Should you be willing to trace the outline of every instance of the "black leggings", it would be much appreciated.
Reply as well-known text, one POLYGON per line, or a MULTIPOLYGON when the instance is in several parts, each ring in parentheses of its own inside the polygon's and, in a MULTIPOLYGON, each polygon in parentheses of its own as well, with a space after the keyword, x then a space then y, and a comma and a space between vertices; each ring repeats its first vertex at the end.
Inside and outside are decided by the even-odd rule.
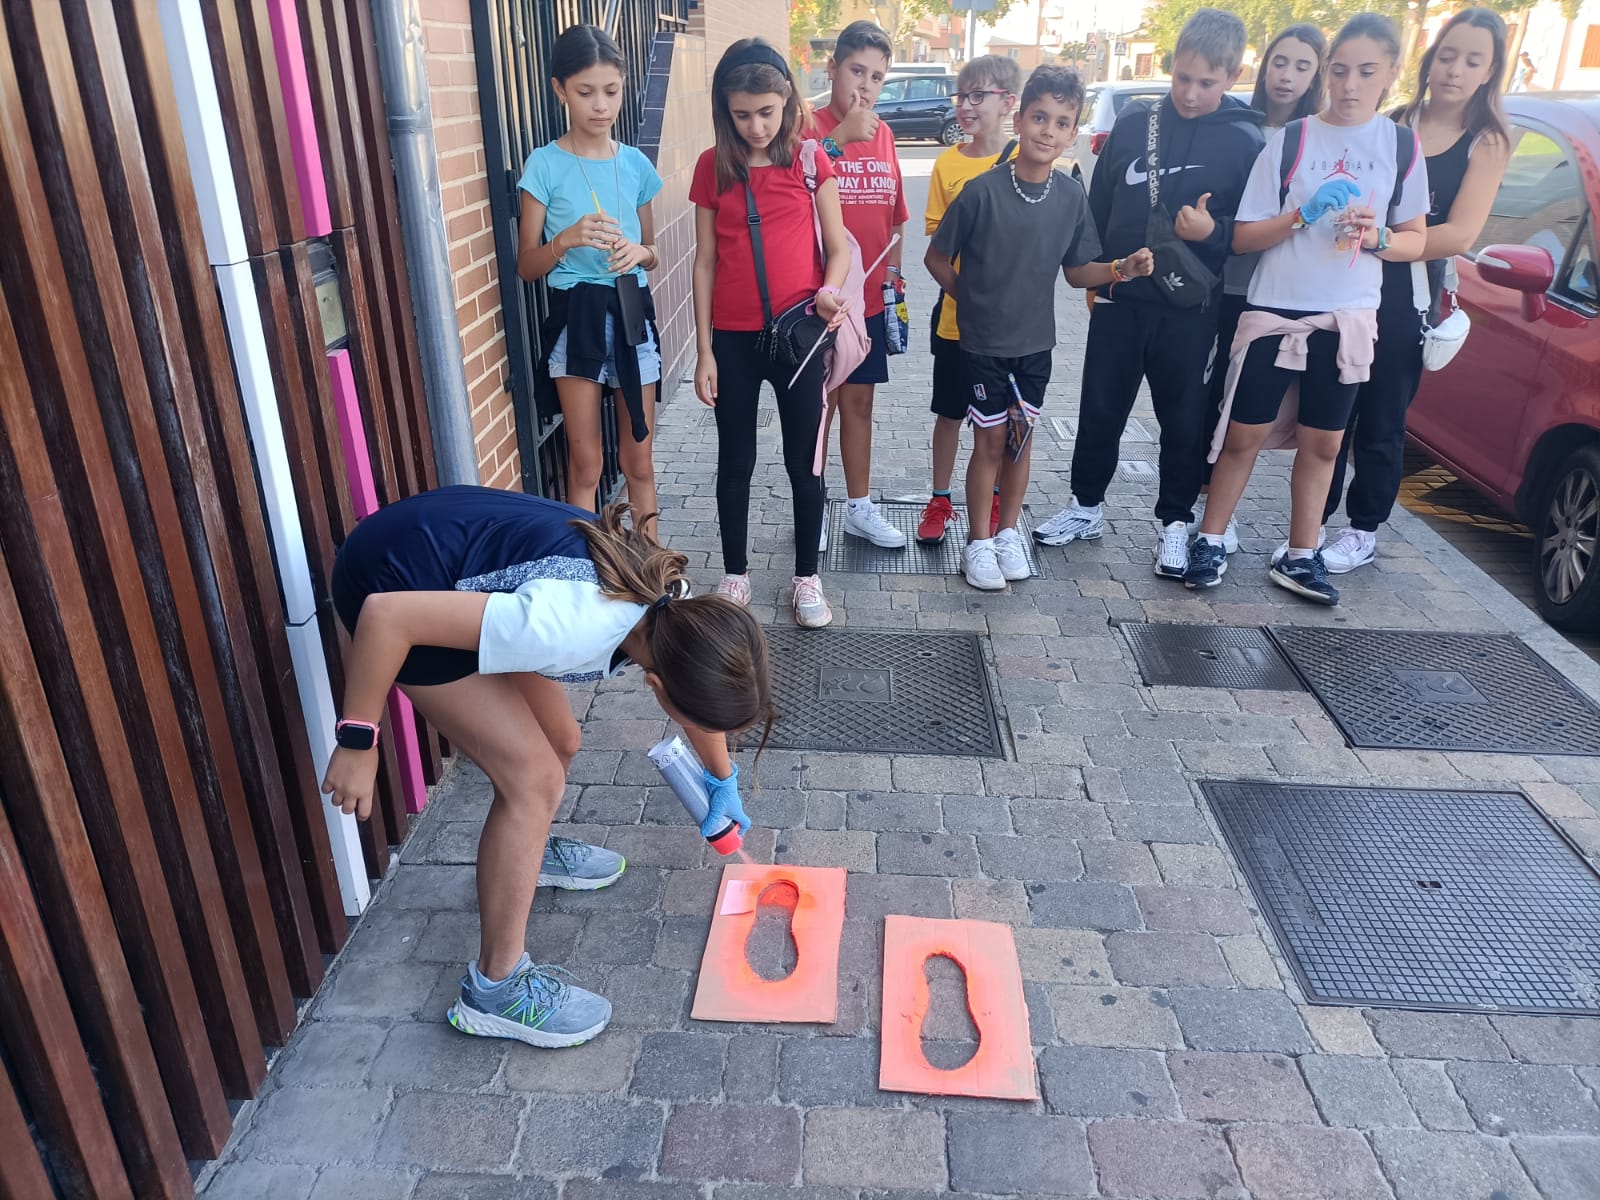
POLYGON ((795 577, 817 575, 823 514, 822 485, 812 468, 822 409, 825 362, 823 354, 814 356, 792 389, 788 386, 795 368, 777 363, 758 344, 759 332, 712 330, 712 350, 717 364, 718 390, 715 410, 718 435, 717 504, 726 574, 746 574, 750 488, 756 460, 756 419, 762 381, 772 384, 781 428, 784 461, 793 492, 795 523, 795 577))
POLYGON ((1343 498, 1350 526, 1360 531, 1375 532, 1390 517, 1404 474, 1406 415, 1422 379, 1421 321, 1407 294, 1401 303, 1386 303, 1379 311, 1379 334, 1369 380, 1360 385, 1336 465, 1325 507, 1325 522, 1337 512, 1349 462, 1354 464, 1355 476, 1343 498))

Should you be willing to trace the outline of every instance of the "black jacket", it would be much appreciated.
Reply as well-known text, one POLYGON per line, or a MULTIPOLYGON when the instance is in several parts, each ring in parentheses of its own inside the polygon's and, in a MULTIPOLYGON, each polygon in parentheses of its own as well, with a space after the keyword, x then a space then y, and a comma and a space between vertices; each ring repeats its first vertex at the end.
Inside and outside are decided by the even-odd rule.
MULTIPOLYGON (((1209 240, 1191 244, 1199 257, 1220 279, 1224 262, 1231 253, 1235 216, 1247 179, 1264 143, 1261 114, 1234 97, 1225 95, 1217 111, 1193 120, 1180 119, 1169 97, 1162 97, 1159 121, 1160 205, 1170 218, 1209 191, 1208 211, 1217 226, 1209 240)), ((1131 101, 1119 116, 1100 155, 1091 181, 1090 208, 1100 236, 1103 262, 1125 257, 1146 245, 1150 205, 1146 161, 1150 101, 1131 101)), ((1143 277, 1116 286, 1115 299, 1165 304, 1159 289, 1143 277)))
MULTIPOLYGON (((559 396, 548 372, 549 352, 564 329, 567 333, 566 360, 571 373, 591 379, 602 371, 606 356, 605 319, 608 312, 613 316, 615 365, 631 434, 636 442, 642 442, 649 434, 644 413, 638 358, 623 341, 623 321, 618 290, 615 286, 581 282, 568 289, 548 289, 549 311, 539 330, 543 350, 535 375, 535 393, 541 414, 560 412, 559 396)), ((653 298, 647 285, 642 287, 643 306, 648 328, 659 346, 653 298)))

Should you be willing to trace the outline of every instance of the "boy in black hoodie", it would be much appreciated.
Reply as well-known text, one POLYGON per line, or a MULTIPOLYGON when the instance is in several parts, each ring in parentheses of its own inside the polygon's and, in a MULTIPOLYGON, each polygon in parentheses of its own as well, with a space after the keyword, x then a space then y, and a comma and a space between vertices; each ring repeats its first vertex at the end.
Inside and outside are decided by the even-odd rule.
MULTIPOLYGON (((1246 39, 1244 23, 1231 13, 1203 7, 1184 25, 1173 56, 1171 93, 1157 103, 1158 200, 1161 213, 1171 215, 1173 229, 1217 282, 1203 305, 1152 276, 1097 289, 1083 366, 1079 426, 1072 464, 1073 504, 1034 528, 1033 536, 1046 546, 1099 538, 1104 533, 1103 498, 1117 467, 1119 442, 1143 378, 1149 382, 1160 431, 1160 489, 1154 513, 1164 530, 1156 552, 1155 573, 1181 579, 1188 562, 1188 526, 1203 477, 1208 382, 1217 330, 1216 302, 1224 263, 1231 252, 1234 216, 1247 179, 1264 142, 1260 114, 1227 93, 1239 76, 1246 39)), ((1160 251, 1147 228, 1151 221, 1148 137, 1154 105, 1134 103, 1121 113, 1100 155, 1090 188, 1090 206, 1107 262, 1148 245, 1158 250, 1158 275, 1163 275, 1160 251)))

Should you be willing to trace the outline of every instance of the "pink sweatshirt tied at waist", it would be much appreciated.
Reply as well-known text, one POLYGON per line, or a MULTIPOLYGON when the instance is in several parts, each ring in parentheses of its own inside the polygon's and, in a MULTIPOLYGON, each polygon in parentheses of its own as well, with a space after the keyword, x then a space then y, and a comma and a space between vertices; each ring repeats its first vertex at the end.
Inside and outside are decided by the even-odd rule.
MULTIPOLYGON (((1247 352, 1256 339, 1275 336, 1281 338, 1275 365, 1290 371, 1305 372, 1309 336, 1317 330, 1334 331, 1340 336, 1336 359, 1342 384, 1359 383, 1369 380, 1378 332, 1377 309, 1344 310, 1296 318, 1286 317, 1267 311, 1250 309, 1240 316, 1237 332, 1230 349, 1221 412, 1208 454, 1209 463, 1218 459, 1226 437, 1233 399, 1247 352)), ((1263 449, 1293 448, 1298 420, 1298 382, 1294 383, 1285 396, 1263 449)))

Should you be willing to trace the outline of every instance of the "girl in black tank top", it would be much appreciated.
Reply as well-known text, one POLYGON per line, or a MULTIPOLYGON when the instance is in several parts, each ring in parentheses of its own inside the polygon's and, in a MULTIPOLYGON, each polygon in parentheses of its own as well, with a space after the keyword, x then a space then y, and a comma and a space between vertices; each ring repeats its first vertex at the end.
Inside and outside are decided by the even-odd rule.
MULTIPOLYGON (((1502 18, 1488 9, 1467 9, 1450 19, 1424 56, 1420 76, 1426 89, 1394 116, 1397 121, 1417 129, 1423 144, 1431 193, 1425 266, 1428 282, 1429 322, 1438 321, 1446 265, 1453 256, 1469 250, 1480 234, 1509 157, 1510 140, 1497 89, 1506 64, 1506 29, 1502 18)), ((1405 417, 1421 382, 1423 319, 1414 302, 1411 264, 1385 263, 1378 336, 1370 380, 1360 388, 1326 502, 1324 520, 1336 513, 1342 495, 1350 525, 1324 547, 1324 560, 1330 574, 1344 573, 1371 562, 1376 552, 1376 532, 1391 513, 1403 474, 1405 417), (1344 488, 1347 462, 1353 458, 1356 474, 1346 494, 1344 488)))

